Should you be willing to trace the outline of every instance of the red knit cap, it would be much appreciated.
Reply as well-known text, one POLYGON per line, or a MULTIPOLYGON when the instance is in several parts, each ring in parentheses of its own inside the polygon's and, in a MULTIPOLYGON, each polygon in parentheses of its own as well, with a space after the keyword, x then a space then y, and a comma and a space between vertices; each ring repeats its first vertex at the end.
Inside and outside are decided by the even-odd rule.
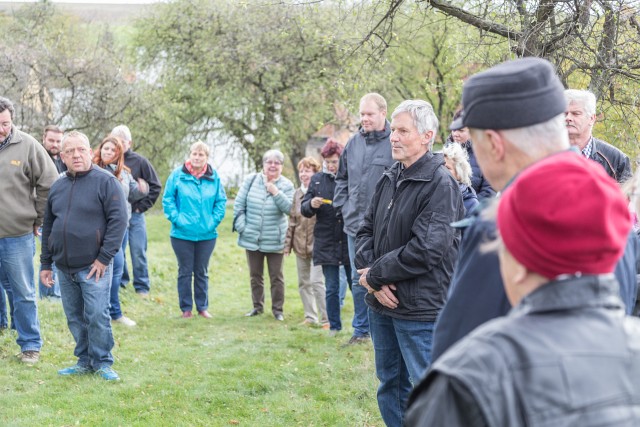
POLYGON ((609 177, 601 166, 574 152, 564 152, 543 159, 523 171, 502 195, 498 209, 497 224, 505 245, 514 258, 530 270, 551 279, 563 274, 599 274, 612 272, 623 253, 631 226, 631 221, 625 197, 614 180, 609 177))

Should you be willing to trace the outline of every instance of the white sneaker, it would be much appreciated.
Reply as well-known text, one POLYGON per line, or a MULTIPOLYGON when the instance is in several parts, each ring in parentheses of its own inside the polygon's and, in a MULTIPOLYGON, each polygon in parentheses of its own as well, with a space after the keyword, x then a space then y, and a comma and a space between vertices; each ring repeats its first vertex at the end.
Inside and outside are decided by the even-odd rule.
POLYGON ((117 319, 111 321, 114 323, 118 323, 127 326, 131 327, 136 325, 136 322, 123 315, 123 316, 117 319))

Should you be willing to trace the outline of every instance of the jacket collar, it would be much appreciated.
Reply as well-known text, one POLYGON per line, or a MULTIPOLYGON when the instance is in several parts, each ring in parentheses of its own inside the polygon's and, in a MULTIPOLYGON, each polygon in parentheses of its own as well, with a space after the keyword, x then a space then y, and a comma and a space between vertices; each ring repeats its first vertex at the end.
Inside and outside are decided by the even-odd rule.
POLYGON ((389 138, 391 133, 390 126, 390 122, 385 119, 385 125, 384 129, 379 131, 365 132, 361 126, 359 132, 365 139, 366 143, 374 143, 379 141, 384 140, 389 138))
POLYGON ((591 307, 604 307, 618 309, 623 311, 623 306, 619 296, 619 285, 613 274, 593 275, 557 279, 542 286, 523 298, 519 305, 512 309, 509 316, 518 316, 535 313, 539 313, 591 307))
POLYGON ((95 164, 91 164, 89 169, 86 171, 81 172, 77 172, 74 174, 69 171, 70 170, 65 171, 66 174, 68 178, 73 179, 81 178, 87 175, 95 168, 95 164))
POLYGON ((404 180, 414 180, 431 181, 433 178, 438 168, 445 163, 442 153, 434 153, 430 150, 408 168, 403 169, 403 165, 399 162, 396 162, 383 174, 389 177, 392 181, 396 181, 397 177, 402 169, 402 175, 404 180))
MULTIPOLYGON (((207 164, 205 173, 203 174, 201 178, 204 179, 213 180, 214 178, 213 176, 214 172, 211 166, 212 165, 207 164)), ((182 172, 190 176, 194 176, 187 170, 185 163, 182 167, 182 172)))

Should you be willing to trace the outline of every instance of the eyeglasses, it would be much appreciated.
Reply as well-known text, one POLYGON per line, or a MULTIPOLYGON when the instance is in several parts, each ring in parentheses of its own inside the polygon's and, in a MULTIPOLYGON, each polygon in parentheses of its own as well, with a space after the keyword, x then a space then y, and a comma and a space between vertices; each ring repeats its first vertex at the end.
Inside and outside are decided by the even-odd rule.
POLYGON ((262 162, 267 165, 281 165, 284 163, 276 160, 269 160, 267 161, 262 162))

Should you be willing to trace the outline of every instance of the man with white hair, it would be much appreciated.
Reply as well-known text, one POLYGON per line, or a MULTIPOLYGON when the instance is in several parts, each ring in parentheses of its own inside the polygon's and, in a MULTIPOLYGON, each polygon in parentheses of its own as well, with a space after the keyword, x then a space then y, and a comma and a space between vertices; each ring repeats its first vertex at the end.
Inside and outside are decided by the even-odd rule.
POLYGON ((356 266, 360 275, 359 283, 368 291, 366 300, 375 355, 376 373, 380 381, 377 397, 381 415, 387 426, 402 426, 406 401, 412 388, 429 366, 433 328, 439 312, 444 305, 460 241, 460 232, 449 224, 464 217, 463 202, 457 182, 448 171, 442 153, 433 153, 431 149, 438 127, 438 121, 430 104, 421 100, 407 100, 400 104, 392 114, 390 138, 394 163, 377 182, 374 194, 356 238, 356 266))
MULTIPOLYGON (((130 170, 135 180, 143 179, 148 183, 149 191, 146 197, 132 204, 132 212, 128 230, 128 239, 133 268, 133 285, 136 293, 143 298, 148 296, 150 288, 150 282, 146 252, 147 248, 147 242, 146 223, 144 213, 153 206, 161 192, 161 184, 154 169, 149 160, 131 149, 132 141, 131 130, 125 125, 119 125, 112 130, 111 135, 118 137, 123 141, 125 152, 125 164, 130 170)), ((123 287, 127 283, 129 276, 125 259, 122 283, 123 287)), ((127 234, 121 250, 125 251, 127 243, 127 234)))
POLYGON ((574 146, 578 148, 584 156, 602 165, 608 175, 620 183, 627 181, 632 175, 630 160, 621 150, 603 141, 592 136, 592 130, 596 120, 596 97, 592 92, 585 90, 568 89, 564 91, 567 104, 567 109, 565 113, 565 120, 570 142, 574 146))
POLYGON ((69 328, 76 342, 74 354, 78 359, 76 365, 57 371, 62 376, 80 375, 95 372, 106 380, 119 380, 118 376, 112 368, 113 360, 111 353, 114 344, 109 315, 110 291, 112 276, 113 258, 120 248, 127 225, 126 198, 120 184, 113 174, 93 165, 91 150, 87 136, 75 130, 65 135, 62 141, 62 158, 69 170, 52 185, 49 195, 43 227, 40 280, 47 287, 53 286, 52 263, 56 264, 63 306, 69 328))

